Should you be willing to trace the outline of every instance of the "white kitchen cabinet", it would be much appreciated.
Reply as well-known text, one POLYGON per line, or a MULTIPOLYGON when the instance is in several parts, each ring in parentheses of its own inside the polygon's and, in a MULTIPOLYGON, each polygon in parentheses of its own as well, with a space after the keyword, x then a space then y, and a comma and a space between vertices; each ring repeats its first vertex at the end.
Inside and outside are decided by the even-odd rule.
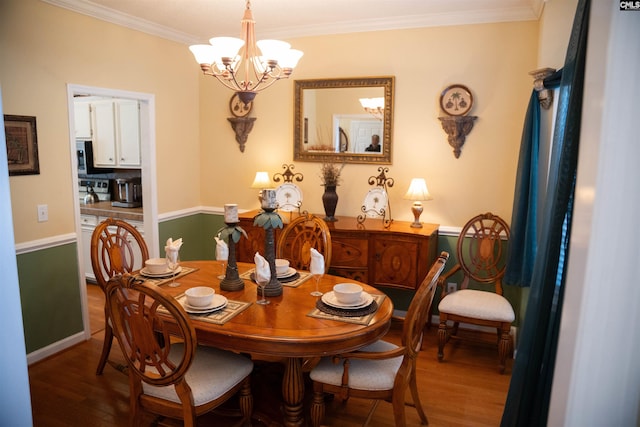
POLYGON ((92 138, 91 113, 91 106, 89 102, 85 101, 75 101, 74 104, 74 115, 75 137, 76 139, 89 140, 92 138))
POLYGON ((118 157, 118 165, 121 167, 141 167, 141 161, 140 132, 139 107, 138 101, 134 100, 115 100, 116 118, 116 138, 118 157))
POLYGON ((94 215, 89 215, 81 214, 81 233, 83 252, 83 262, 86 280, 96 283, 96 281, 91 262, 90 249, 91 239, 93 231, 98 223, 98 217, 94 215))
POLYGON ((94 165, 100 167, 131 168, 140 168, 141 162, 139 111, 138 102, 134 100, 105 100, 92 102, 93 145, 94 151, 94 165))

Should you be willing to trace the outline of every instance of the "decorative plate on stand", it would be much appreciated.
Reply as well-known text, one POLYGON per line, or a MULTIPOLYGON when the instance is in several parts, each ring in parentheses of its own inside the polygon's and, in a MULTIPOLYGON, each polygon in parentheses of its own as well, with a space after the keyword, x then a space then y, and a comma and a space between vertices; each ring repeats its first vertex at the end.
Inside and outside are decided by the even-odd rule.
POLYGON ((278 204, 278 209, 287 212, 291 212, 299 209, 302 203, 302 192, 298 186, 292 183, 285 183, 276 188, 276 200, 278 204))
POLYGON ((379 188, 373 188, 368 191, 364 199, 362 211, 369 217, 375 217, 384 216, 386 209, 388 201, 388 196, 386 191, 382 188, 378 187, 379 188))

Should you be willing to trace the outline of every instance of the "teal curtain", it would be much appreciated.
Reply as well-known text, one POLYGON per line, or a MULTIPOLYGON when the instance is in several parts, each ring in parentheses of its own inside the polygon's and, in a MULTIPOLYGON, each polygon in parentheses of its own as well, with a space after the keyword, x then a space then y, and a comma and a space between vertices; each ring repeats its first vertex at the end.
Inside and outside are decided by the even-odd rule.
POLYGON ((525 286, 530 285, 534 262, 537 249, 537 228, 539 155, 540 125, 540 105, 536 90, 533 90, 528 105, 520 149, 512 214, 511 233, 507 255, 506 268, 503 282, 508 285, 525 286))
POLYGON ((558 106, 551 158, 548 189, 543 214, 543 219, 538 248, 533 267, 530 295, 524 320, 521 330, 521 337, 501 425, 501 427, 546 426, 555 361, 559 328, 562 310, 569 239, 570 233, 580 134, 585 62, 590 4, 590 0, 579 0, 575 16, 559 89, 558 106))
MULTIPOLYGON (((540 105, 538 98, 537 91, 533 89, 528 105, 521 142, 512 213, 511 233, 507 255, 506 269, 503 283, 510 285, 524 287, 530 287, 538 245, 539 208, 538 203, 539 186, 540 124, 540 105)), ((563 70, 559 70, 544 80, 544 88, 549 89, 555 89, 559 87, 563 70)))

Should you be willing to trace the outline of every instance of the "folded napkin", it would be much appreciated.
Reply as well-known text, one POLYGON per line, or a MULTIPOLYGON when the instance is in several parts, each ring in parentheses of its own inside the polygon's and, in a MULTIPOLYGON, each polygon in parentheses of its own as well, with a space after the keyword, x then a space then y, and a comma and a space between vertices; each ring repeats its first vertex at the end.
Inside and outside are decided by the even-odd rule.
POLYGON ((227 261, 228 259, 229 251, 228 246, 225 241, 220 238, 216 236, 215 238, 216 244, 216 260, 221 261, 227 261))
POLYGON ((320 253, 314 248, 310 248, 311 256, 310 273, 313 275, 319 274, 321 275, 325 273, 325 263, 324 256, 320 253))
POLYGON ((258 283, 271 280, 271 273, 269 264, 267 260, 257 252, 254 257, 255 267, 255 278, 258 283))
POLYGON ((170 257, 175 260, 182 244, 183 243, 182 238, 180 238, 174 241, 172 238, 169 238, 166 243, 165 248, 165 253, 166 253, 168 257, 170 257))

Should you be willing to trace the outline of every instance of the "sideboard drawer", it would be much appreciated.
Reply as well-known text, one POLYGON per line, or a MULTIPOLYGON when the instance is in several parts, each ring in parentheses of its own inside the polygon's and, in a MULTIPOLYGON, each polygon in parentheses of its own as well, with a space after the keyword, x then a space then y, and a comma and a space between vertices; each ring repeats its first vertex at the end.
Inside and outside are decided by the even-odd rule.
POLYGON ((341 233, 333 231, 331 235, 332 239, 332 253, 331 266, 338 268, 343 267, 366 267, 368 262, 368 240, 361 237, 355 237, 343 236, 341 233))

